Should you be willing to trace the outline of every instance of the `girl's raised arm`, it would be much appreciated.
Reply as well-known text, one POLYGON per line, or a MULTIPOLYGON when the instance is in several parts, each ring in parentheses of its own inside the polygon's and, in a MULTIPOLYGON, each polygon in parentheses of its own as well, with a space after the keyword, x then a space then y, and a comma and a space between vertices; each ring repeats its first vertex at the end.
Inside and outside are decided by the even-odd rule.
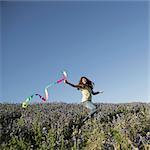
POLYGON ((80 85, 75 85, 71 83, 66 80, 64 80, 65 83, 73 87, 78 88, 82 88, 82 86, 80 85))

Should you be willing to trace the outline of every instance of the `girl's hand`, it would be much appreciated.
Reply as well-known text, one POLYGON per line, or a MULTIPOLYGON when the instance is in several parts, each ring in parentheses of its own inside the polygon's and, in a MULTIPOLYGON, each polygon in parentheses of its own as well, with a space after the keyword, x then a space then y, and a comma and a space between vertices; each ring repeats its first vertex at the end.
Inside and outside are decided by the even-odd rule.
POLYGON ((66 80, 65 78, 64 83, 68 83, 67 78, 66 80))

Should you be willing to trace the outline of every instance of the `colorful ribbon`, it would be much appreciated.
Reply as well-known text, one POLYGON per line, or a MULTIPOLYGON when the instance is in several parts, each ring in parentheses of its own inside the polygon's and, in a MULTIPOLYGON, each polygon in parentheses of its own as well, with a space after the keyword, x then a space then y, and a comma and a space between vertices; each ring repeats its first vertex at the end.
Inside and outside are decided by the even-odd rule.
POLYGON ((64 70, 63 72, 63 78, 60 79, 55 82, 52 83, 46 86, 44 92, 45 90, 45 97, 44 97, 39 94, 34 94, 30 96, 22 103, 22 107, 25 108, 26 108, 31 100, 34 96, 39 96, 39 98, 45 102, 48 100, 49 96, 48 92, 48 88, 49 88, 54 85, 57 84, 61 83, 63 81, 67 78, 67 74, 64 70))

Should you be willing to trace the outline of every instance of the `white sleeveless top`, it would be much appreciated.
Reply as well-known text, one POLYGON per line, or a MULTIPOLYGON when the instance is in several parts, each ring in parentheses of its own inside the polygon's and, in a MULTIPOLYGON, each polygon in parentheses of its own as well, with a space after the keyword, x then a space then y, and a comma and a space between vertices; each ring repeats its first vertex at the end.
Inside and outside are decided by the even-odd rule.
POLYGON ((92 92, 91 88, 87 87, 83 88, 80 89, 82 94, 82 102, 89 101, 93 100, 92 99, 92 92))

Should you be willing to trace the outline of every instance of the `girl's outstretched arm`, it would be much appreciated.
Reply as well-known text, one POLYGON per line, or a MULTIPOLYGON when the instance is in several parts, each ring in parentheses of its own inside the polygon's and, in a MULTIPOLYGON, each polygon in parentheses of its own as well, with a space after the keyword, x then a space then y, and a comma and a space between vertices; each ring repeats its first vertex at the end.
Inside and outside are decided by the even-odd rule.
POLYGON ((103 91, 98 92, 100 91, 97 92, 94 92, 92 89, 92 94, 95 95, 102 93, 101 94, 103 93, 103 91))
POLYGON ((75 85, 71 83, 66 80, 64 80, 65 83, 73 87, 78 88, 82 88, 82 86, 80 85, 75 85))

